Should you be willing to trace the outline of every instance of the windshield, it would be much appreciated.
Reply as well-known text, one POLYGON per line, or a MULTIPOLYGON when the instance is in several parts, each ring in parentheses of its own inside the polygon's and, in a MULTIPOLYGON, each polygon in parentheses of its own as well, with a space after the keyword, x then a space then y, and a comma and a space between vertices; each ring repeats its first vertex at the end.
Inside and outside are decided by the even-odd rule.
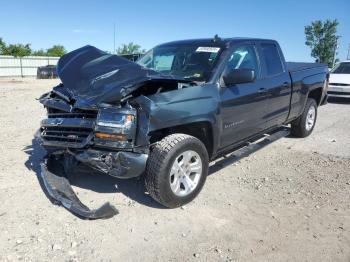
POLYGON ((174 45, 170 46, 159 46, 152 49, 137 61, 137 63, 144 67, 166 74, 195 81, 208 81, 211 75, 212 70, 219 56, 220 47, 192 45, 174 45))
POLYGON ((336 74, 350 74, 350 62, 342 62, 344 63, 340 63, 335 66, 331 72, 331 73, 336 74))

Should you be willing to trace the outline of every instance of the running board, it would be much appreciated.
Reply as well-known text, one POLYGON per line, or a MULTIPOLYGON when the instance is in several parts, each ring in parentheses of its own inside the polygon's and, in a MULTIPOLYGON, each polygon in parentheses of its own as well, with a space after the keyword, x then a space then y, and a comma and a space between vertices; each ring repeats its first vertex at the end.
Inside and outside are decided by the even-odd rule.
POLYGON ((247 145, 240 148, 227 154, 215 161, 214 162, 214 163, 211 167, 211 169, 216 169, 210 171, 215 172, 224 167, 234 163, 235 162, 243 158, 248 156, 253 153, 276 141, 277 140, 287 136, 290 134, 290 128, 284 127, 280 129, 271 133, 265 134, 264 133, 263 137, 255 141, 247 143, 247 145))

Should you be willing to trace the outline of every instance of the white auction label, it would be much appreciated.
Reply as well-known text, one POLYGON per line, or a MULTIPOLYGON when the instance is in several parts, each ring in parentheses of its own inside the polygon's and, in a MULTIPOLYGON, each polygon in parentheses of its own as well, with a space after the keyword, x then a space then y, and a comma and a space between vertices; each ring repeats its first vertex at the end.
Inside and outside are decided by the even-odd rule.
POLYGON ((196 51, 197 52, 205 52, 216 53, 221 49, 218 47, 198 47, 196 51))

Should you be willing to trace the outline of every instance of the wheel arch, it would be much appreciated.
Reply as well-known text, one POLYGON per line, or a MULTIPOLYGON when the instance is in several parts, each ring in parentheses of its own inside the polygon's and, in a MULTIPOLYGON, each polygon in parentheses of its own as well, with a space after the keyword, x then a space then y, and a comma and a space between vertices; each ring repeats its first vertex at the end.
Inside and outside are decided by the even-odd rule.
POLYGON ((316 102, 318 106, 320 105, 322 97, 323 91, 323 87, 318 87, 314 89, 309 92, 307 98, 311 98, 315 99, 316 102))
POLYGON ((152 131, 149 134, 150 138, 150 142, 153 143, 159 141, 165 137, 169 135, 177 133, 181 133, 193 136, 200 140, 205 146, 208 152, 209 158, 213 155, 215 142, 214 134, 213 125, 210 121, 206 120, 202 120, 200 121, 172 126, 152 131))

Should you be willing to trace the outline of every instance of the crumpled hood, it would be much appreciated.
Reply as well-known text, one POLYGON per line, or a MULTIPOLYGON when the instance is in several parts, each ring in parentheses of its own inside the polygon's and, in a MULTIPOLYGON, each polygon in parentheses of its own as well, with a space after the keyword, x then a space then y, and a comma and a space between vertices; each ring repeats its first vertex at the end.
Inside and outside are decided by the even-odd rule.
POLYGON ((63 84, 54 88, 54 90, 70 98, 75 100, 74 107, 81 108, 96 106, 100 103, 104 103, 115 102, 126 96, 138 88, 146 81, 160 79, 174 79, 173 77, 163 75, 158 72, 144 68, 137 64, 124 58, 115 55, 109 54, 92 46, 85 46, 68 53, 61 57, 57 66, 57 72, 63 84))

